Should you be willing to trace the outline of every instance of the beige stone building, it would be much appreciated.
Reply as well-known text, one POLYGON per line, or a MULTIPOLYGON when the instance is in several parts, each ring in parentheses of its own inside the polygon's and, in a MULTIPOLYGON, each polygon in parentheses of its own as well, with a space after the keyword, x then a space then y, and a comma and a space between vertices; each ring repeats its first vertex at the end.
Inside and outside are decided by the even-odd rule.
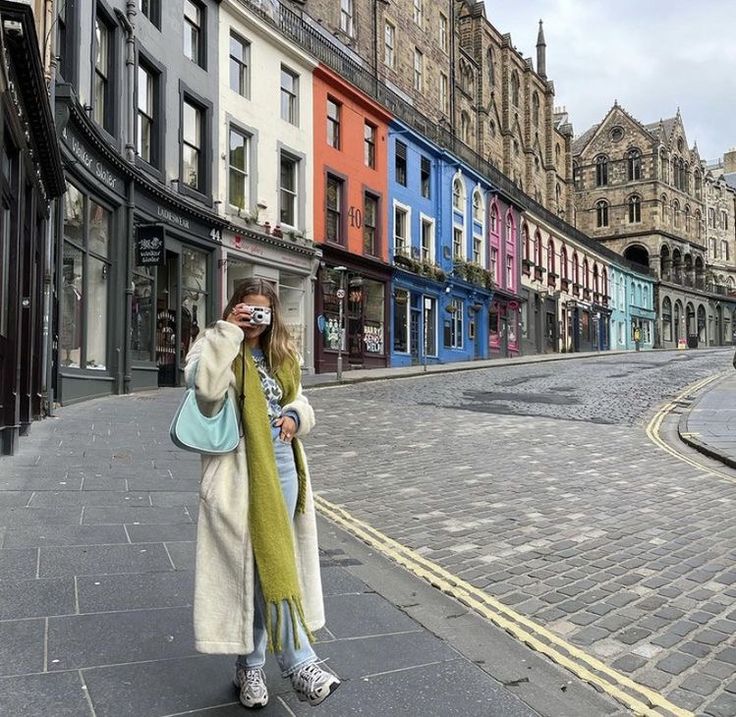
POLYGON ((572 174, 572 128, 564 111, 555 108, 553 83, 546 75, 546 44, 540 21, 535 61, 515 49, 510 35, 501 33, 486 15, 484 3, 468 1, 398 0, 389 4, 375 0, 292 0, 292 4, 310 15, 320 26, 343 42, 378 80, 415 106, 428 122, 447 130, 484 159, 489 161, 529 196, 549 210, 569 221, 573 211, 572 174))
POLYGON ((708 252, 707 208, 715 208, 707 197, 719 182, 706 176, 696 145, 690 146, 679 110, 675 117, 644 125, 616 103, 602 119, 573 142, 573 166, 575 193, 575 226, 634 262, 648 266, 658 277, 656 304, 658 319, 655 341, 661 347, 673 347, 697 335, 699 345, 718 345, 731 342, 733 312, 736 307, 736 297, 728 297, 728 285, 717 283, 735 267, 732 254, 721 275, 711 271, 714 259, 708 252))
POLYGON ((714 286, 716 291, 724 291, 730 295, 736 294, 736 149, 732 149, 716 162, 703 163, 705 192, 704 196, 705 204, 704 214, 708 261, 706 267, 706 282, 714 286))

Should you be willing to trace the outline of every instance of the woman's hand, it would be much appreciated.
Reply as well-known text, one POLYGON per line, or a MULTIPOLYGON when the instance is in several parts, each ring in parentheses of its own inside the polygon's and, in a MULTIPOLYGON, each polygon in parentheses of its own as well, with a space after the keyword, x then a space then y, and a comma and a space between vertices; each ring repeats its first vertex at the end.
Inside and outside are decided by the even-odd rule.
POLYGON ((232 309, 231 313, 227 316, 226 320, 242 328, 250 325, 252 312, 249 306, 240 302, 232 309))
POLYGON ((273 423, 275 425, 281 428, 280 439, 286 442, 290 441, 293 437, 297 429, 296 423, 292 417, 288 416, 282 416, 273 423))

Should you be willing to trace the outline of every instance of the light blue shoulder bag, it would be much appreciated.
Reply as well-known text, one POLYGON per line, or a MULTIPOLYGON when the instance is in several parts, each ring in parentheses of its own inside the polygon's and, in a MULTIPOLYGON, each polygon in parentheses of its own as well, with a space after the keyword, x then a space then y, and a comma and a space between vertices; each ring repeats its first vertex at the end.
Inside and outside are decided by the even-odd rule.
POLYGON ((217 455, 233 452, 237 447, 240 439, 239 425, 235 406, 228 394, 219 412, 211 417, 202 414, 197 403, 194 385, 196 366, 187 382, 187 390, 170 425, 170 437, 174 444, 182 449, 200 454, 217 455))

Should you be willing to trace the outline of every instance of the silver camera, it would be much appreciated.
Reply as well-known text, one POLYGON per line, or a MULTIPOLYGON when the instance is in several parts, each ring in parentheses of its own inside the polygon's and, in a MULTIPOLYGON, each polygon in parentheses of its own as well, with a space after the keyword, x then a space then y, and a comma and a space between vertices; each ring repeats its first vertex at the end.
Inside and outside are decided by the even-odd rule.
POLYGON ((253 325, 271 325, 272 312, 270 308, 259 306, 247 306, 251 311, 251 316, 250 323, 253 325))

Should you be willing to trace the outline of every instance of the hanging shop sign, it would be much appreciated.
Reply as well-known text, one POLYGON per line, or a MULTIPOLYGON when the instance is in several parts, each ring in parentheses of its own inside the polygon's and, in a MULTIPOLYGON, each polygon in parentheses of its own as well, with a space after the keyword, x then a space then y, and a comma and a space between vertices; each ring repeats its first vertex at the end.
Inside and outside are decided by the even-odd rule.
POLYGON ((159 266, 165 264, 165 227, 160 224, 137 225, 135 240, 135 248, 136 266, 159 266))

